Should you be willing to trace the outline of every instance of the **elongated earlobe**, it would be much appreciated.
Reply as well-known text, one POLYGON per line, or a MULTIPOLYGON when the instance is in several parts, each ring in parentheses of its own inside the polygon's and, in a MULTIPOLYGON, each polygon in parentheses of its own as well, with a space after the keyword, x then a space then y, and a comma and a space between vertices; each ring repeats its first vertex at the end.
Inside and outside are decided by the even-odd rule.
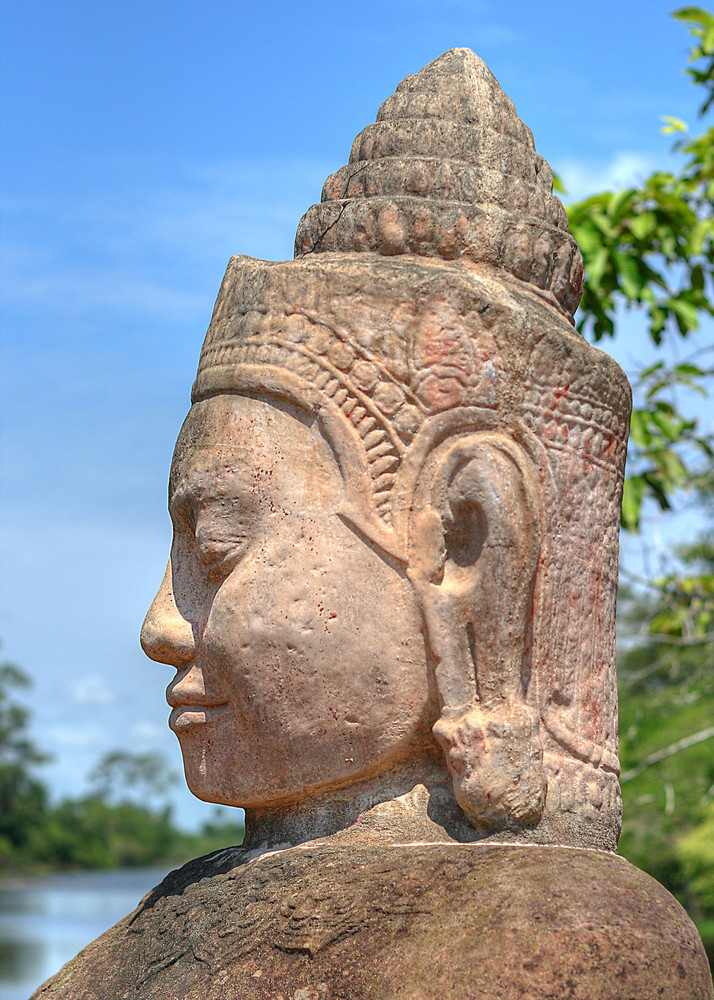
POLYGON ((441 704, 441 716, 432 731, 444 750, 457 800, 473 824, 490 828, 532 824, 540 818, 545 796, 539 714, 527 702, 526 652, 529 640, 534 586, 540 551, 540 509, 538 483, 525 452, 505 435, 482 433, 456 443, 432 471, 411 522, 409 575, 422 605, 441 704))

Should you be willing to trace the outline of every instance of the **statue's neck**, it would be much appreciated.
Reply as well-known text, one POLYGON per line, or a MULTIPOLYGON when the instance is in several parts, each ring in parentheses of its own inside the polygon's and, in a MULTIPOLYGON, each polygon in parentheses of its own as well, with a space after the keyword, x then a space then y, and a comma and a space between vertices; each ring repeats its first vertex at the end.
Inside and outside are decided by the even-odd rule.
POLYGON ((423 767, 394 770, 346 788, 327 791, 296 804, 276 808, 251 810, 246 812, 246 835, 243 847, 251 851, 273 850, 328 838, 334 844, 370 844, 452 842, 471 842, 480 838, 478 832, 471 827, 456 804, 447 778, 442 770, 435 766, 425 772, 423 767))

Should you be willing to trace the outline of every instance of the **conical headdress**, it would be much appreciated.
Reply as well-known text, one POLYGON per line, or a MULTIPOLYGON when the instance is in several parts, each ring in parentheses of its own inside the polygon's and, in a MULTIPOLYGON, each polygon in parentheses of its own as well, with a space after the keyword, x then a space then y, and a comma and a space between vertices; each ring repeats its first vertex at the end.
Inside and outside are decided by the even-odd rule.
POLYGON ((355 138, 349 163, 326 180, 320 204, 311 206, 297 228, 295 257, 327 251, 364 251, 390 256, 404 254, 488 263, 505 269, 517 277, 551 293, 569 317, 575 313, 582 291, 582 257, 568 230, 567 217, 559 200, 552 193, 552 173, 546 161, 536 152, 531 131, 519 120, 513 104, 483 61, 468 49, 458 48, 441 55, 416 74, 407 77, 381 107, 376 120, 355 138))

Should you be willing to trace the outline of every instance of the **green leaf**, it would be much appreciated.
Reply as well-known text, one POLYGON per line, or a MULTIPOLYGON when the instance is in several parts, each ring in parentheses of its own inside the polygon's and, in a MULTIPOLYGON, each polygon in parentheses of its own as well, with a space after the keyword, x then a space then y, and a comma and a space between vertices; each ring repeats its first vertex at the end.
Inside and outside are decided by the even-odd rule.
POLYGON ((649 470, 641 475, 648 490, 652 496, 657 502, 661 510, 671 510, 671 504, 665 488, 657 471, 658 470, 649 470))
POLYGON ((646 275, 642 272, 640 260, 636 256, 617 251, 613 255, 613 260, 618 272, 619 283, 626 297, 631 300, 638 300, 646 284, 646 275))
POLYGON ((628 222, 629 229, 635 236, 639 240, 644 240, 651 236, 655 229, 656 219, 655 214, 649 210, 631 218, 628 222))
POLYGON ((608 214, 611 220, 615 222, 619 222, 623 216, 626 208, 631 210, 633 200, 635 193, 634 189, 628 188, 612 194, 608 206, 608 214))
POLYGON ((664 366, 664 362, 660 360, 656 362, 644 369, 640 373, 640 378, 644 379, 650 376, 656 372, 661 370, 664 366))
POLYGON ((690 272, 690 281, 692 288, 698 291, 703 291, 705 286, 705 278, 703 269, 701 265, 695 265, 690 272))
POLYGON ((593 286, 598 286, 607 268, 609 261, 609 254, 607 248, 600 248, 587 263, 586 268, 588 285, 593 286))
POLYGON ((705 218, 697 221, 694 225, 689 235, 689 244, 690 252, 694 255, 698 255, 703 252, 704 244, 707 238, 711 239, 714 234, 714 225, 711 219, 705 218))
POLYGON ((653 617, 649 624, 648 629, 652 634, 664 634, 674 636, 681 634, 683 621, 686 620, 686 613, 685 609, 668 609, 653 617))
POLYGON ((684 362, 674 366, 673 371, 677 376, 687 376, 704 377, 706 374, 700 367, 692 363, 684 362))
POLYGON ((563 195, 567 195, 567 190, 562 180, 558 174, 553 170, 553 190, 558 193, 563 195))
POLYGON ((685 132, 688 130, 688 126, 681 119, 669 116, 662 116, 662 121, 666 123, 661 129, 662 134, 667 135, 680 132, 685 132))
POLYGON ((636 408, 632 410, 631 420, 630 435, 633 442, 643 448, 647 448, 651 444, 652 438, 650 427, 650 412, 636 408))
POLYGON ((671 14, 672 18, 681 21, 692 21, 696 23, 703 23, 707 20, 714 21, 714 17, 704 9, 694 5, 682 7, 677 9, 671 14))
POLYGON ((656 412, 651 415, 651 422, 662 434, 666 440, 674 443, 680 440, 682 433, 681 421, 673 420, 671 416, 665 412, 656 412))
POLYGON ((640 475, 626 478, 623 491, 622 510, 622 524, 625 529, 635 533, 639 532, 640 515, 646 487, 644 480, 640 475))
POLYGON ((682 485, 687 478, 688 472, 686 467, 677 453, 672 450, 665 450, 661 452, 658 452, 656 458, 663 475, 664 485, 668 491, 672 491, 682 485))
POLYGON ((598 252, 602 247, 602 236, 599 230, 588 220, 584 220, 577 222, 570 222, 569 227, 572 234, 577 241, 584 255, 598 252))
POLYGON ((612 227, 611 221, 607 215, 601 212, 593 212, 591 218, 592 222, 602 234, 611 239, 615 238, 615 232, 612 227))
POLYGON ((692 330, 697 330, 699 323, 699 317, 698 310, 689 302, 681 298, 670 299, 669 306, 677 318, 680 331, 683 335, 692 330))

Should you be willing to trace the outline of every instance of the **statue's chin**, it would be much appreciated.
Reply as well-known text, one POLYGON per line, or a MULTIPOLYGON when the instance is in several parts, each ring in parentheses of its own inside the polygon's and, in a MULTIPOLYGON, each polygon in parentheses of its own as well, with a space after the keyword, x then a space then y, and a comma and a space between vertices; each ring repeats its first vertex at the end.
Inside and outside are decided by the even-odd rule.
POLYGON ((191 793, 203 801, 253 810, 289 810, 295 806, 327 798, 362 809, 367 798, 370 803, 407 792, 427 772, 432 773, 435 753, 409 741, 406 746, 400 745, 370 761, 347 761, 343 751, 327 759, 325 755, 309 757, 306 753, 289 768, 274 755, 260 755, 245 747, 238 751, 233 740, 227 740, 225 750, 221 753, 221 742, 215 729, 211 732, 206 727, 180 738, 186 782, 191 793))
POLYGON ((187 785, 192 794, 203 801, 220 805, 239 807, 249 810, 280 808, 287 807, 309 796, 309 789, 283 789, 267 790, 264 785, 258 789, 254 774, 242 781, 240 776, 232 766, 215 766, 204 767, 184 757, 184 768, 187 785))
MULTIPOLYGON (((321 790, 325 784, 308 775, 297 773, 291 783, 276 782, 276 775, 270 773, 270 762, 261 761, 254 756, 238 755, 232 746, 230 752, 222 754, 217 740, 200 741, 195 738, 181 740, 185 776, 188 787, 192 794, 203 801, 249 809, 264 809, 287 807, 307 798, 321 790)), ((361 776, 340 775, 334 783, 343 786, 360 780, 361 776)))
POLYGON ((263 789, 260 794, 251 781, 240 782, 240 776, 228 767, 214 766, 205 768, 184 757, 184 770, 187 785, 191 793, 199 799, 208 803, 252 809, 281 804, 288 801, 290 797, 284 793, 270 796, 267 801, 263 789))
MULTIPOLYGON (((214 732, 206 733, 207 727, 197 727, 189 733, 177 733, 182 753, 186 782, 191 793, 201 800, 218 804, 241 806, 252 797, 250 787, 256 780, 246 782, 235 753, 221 752, 220 741, 214 732)), ((256 768, 248 760, 247 765, 255 774, 256 768)))

